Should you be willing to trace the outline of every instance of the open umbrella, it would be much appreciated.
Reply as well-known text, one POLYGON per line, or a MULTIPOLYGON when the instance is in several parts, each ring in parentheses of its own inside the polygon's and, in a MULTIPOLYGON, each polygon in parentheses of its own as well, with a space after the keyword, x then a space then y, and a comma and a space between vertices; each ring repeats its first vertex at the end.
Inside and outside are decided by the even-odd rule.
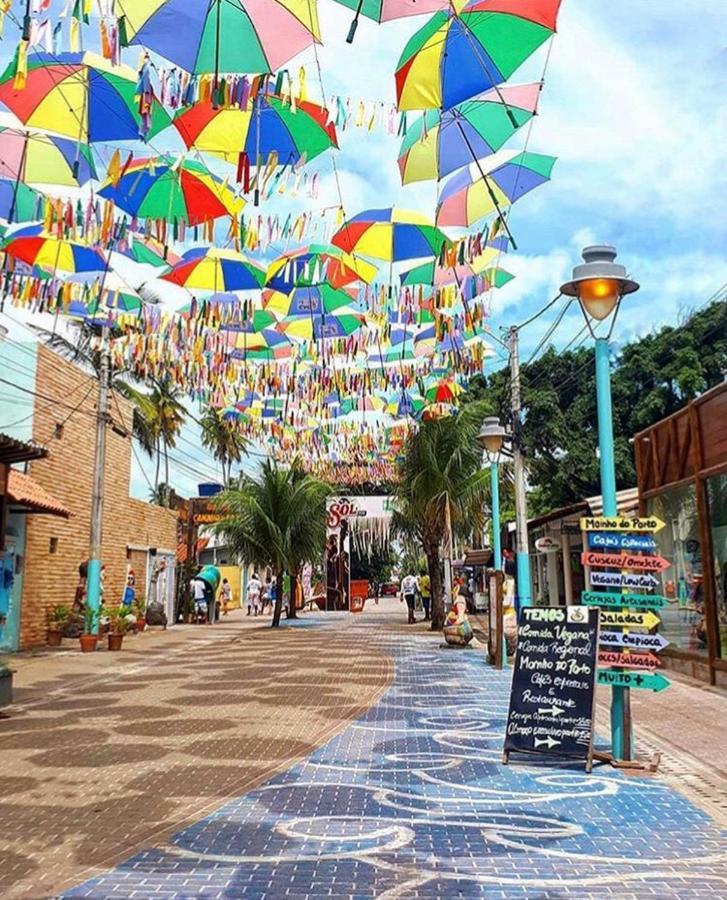
POLYGON ((428 110, 408 128, 402 143, 398 163, 403 184, 441 178, 477 159, 481 159, 499 150, 518 128, 530 120, 535 113, 540 92, 540 83, 504 87, 498 90, 492 89, 477 97, 467 100, 445 111, 428 110))
POLYGON ((0 176, 31 183, 60 185, 64 186, 81 185, 97 177, 96 170, 89 146, 69 139, 22 127, 0 127, 0 176))
POLYGON ((137 95, 137 74, 130 67, 113 65, 93 52, 56 54, 38 53, 29 55, 27 81, 24 89, 16 89, 13 84, 16 63, 12 62, 0 78, 0 99, 25 125, 52 131, 84 143, 100 141, 108 142, 152 137, 172 122, 163 107, 152 97, 149 103, 137 95))
POLYGON ((376 275, 377 268, 366 261, 355 257, 332 245, 313 244, 287 252, 276 259, 267 267, 266 285, 274 290, 288 292, 297 287, 326 282, 335 288, 343 288, 359 281, 370 283, 376 275))
POLYGON ((175 117, 174 124, 186 145, 211 154, 232 163, 237 163, 240 154, 245 153, 254 166, 259 158, 264 160, 276 152, 280 165, 296 164, 303 156, 308 162, 330 148, 338 146, 335 126, 329 122, 328 109, 308 101, 296 101, 295 108, 281 97, 268 93, 260 93, 244 109, 237 106, 216 108, 211 100, 202 100, 183 110, 175 117))
POLYGON ((41 218, 45 199, 42 194, 21 182, 0 177, 0 217, 11 223, 28 222, 41 218))
POLYGON ((487 283, 488 287, 500 288, 509 282, 514 276, 501 267, 490 265, 479 265, 479 258, 471 263, 452 266, 439 266, 435 260, 420 265, 402 274, 401 279, 402 285, 407 286, 421 284, 433 286, 442 286, 455 283, 462 285, 467 278, 480 277, 487 283))
POLYGON ((534 153, 507 149, 485 158, 482 162, 477 161, 453 175, 441 190, 437 212, 437 224, 452 226, 468 226, 479 220, 508 206, 530 191, 549 180, 557 158, 534 153))
POLYGON ((527 58, 554 33, 560 0, 471 0, 459 13, 455 7, 437 13, 409 40, 399 60, 395 76, 398 106, 402 110, 427 109, 446 109, 506 81, 527 58))
POLYGON ((414 211, 401 210, 394 207, 382 209, 365 210, 347 221, 331 239, 332 243, 349 253, 354 253, 393 263, 404 260, 437 256, 449 239, 424 215, 414 211))
POLYGON ((331 314, 343 308, 350 307, 353 301, 349 294, 326 283, 315 285, 296 287, 288 295, 280 292, 273 292, 265 299, 265 309, 284 319, 303 317, 312 317, 331 314))
POLYGON ((265 277, 264 270, 240 253, 233 250, 214 247, 198 247, 185 252, 180 262, 173 267, 171 271, 162 276, 162 279, 186 288, 191 291, 199 291, 212 293, 256 290, 261 288, 265 277))
POLYGON ((190 73, 267 73, 277 70, 298 53, 320 39, 316 0, 170 0, 117 0, 116 8, 120 16, 120 29, 123 43, 139 44, 159 54, 190 73))
POLYGON ((117 207, 136 217, 183 222, 194 225, 220 217, 239 214, 244 205, 244 200, 236 196, 222 180, 211 174, 207 168, 199 162, 166 156, 153 158, 137 158, 123 168, 123 172, 118 180, 108 179, 99 191, 99 195, 114 201, 117 207))
POLYGON ((24 229, 18 230, 7 236, 0 247, 8 255, 30 266, 36 266, 46 272, 54 273, 58 271, 73 273, 103 271, 107 268, 106 259, 99 250, 76 241, 56 238, 42 233, 38 234, 36 226, 31 226, 28 233, 24 233, 24 229))
POLYGON ((173 266, 182 259, 179 255, 151 236, 147 236, 134 232, 127 232, 124 240, 118 243, 115 248, 118 253, 136 262, 160 268, 173 266))

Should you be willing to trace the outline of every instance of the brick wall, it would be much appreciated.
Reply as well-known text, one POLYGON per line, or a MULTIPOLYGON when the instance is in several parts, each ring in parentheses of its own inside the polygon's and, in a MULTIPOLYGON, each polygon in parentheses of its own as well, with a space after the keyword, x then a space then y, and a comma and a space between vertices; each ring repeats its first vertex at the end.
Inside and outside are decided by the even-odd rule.
MULTIPOLYGON (((78 565, 88 559, 95 433, 96 382, 80 369, 41 345, 38 349, 36 390, 42 397, 36 398, 32 439, 49 447, 49 458, 31 463, 30 475, 75 515, 68 520, 42 515, 29 516, 28 520, 21 616, 21 649, 45 643, 47 609, 58 603, 72 604, 78 579, 78 565), (54 437, 55 425, 64 422, 61 438, 54 437), (51 537, 58 538, 56 552, 50 553, 51 537), (80 403, 78 411, 69 416, 71 408, 80 403)), ((122 596, 127 570, 127 545, 155 546, 161 549, 176 548, 176 513, 129 497, 131 466, 131 440, 107 427, 103 544, 102 560, 105 566, 104 594, 106 605, 115 605, 122 596)), ((131 428, 131 405, 121 397, 114 396, 110 409, 112 419, 131 428)), ((145 582, 145 564, 137 573, 137 582, 145 582)))

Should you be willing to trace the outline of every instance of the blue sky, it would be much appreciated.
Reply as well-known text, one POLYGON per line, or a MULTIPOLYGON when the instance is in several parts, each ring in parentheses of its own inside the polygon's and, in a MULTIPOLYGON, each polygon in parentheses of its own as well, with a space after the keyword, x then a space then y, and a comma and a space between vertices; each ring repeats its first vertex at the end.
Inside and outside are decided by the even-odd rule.
MULTIPOLYGON (((564 0, 549 60, 539 114, 530 133, 529 149, 558 156, 552 182, 525 197, 514 207, 510 222, 520 248, 503 262, 518 277, 493 296, 491 326, 495 329, 524 321, 554 295, 578 259, 580 248, 590 242, 611 242, 619 248, 619 258, 643 287, 625 302, 614 338, 618 342, 670 322, 707 299, 727 281, 724 197, 727 193, 723 156, 727 130, 723 98, 727 53, 720 41, 726 18, 723 5, 709 0, 608 0, 564 0)), ((379 25, 362 18, 353 46, 344 42, 353 13, 329 0, 319 0, 324 46, 318 49, 326 95, 394 101, 393 71, 408 36, 427 21, 425 16, 379 25)), ((428 182, 401 188, 397 164, 398 139, 381 132, 350 129, 341 135, 341 149, 336 158, 346 212, 395 204, 434 213, 436 187, 428 182)), ((198 435, 192 426, 184 434, 178 458, 211 476, 215 466, 200 447, 198 435)), ((309 203, 320 209, 339 200, 329 158, 310 165, 321 172, 321 197, 309 203)), ((554 335, 554 344, 564 347, 583 326, 579 311, 572 308, 554 335)), ((558 310, 553 311, 522 332, 523 357, 528 357, 558 310)), ((547 50, 543 48, 510 81, 525 82, 540 79, 547 50)), ((289 66, 306 65, 311 94, 318 94, 313 52, 307 51, 289 66)), ((175 468, 175 480, 181 490, 191 490, 198 479, 190 470, 175 468)), ((1 50, 3 60, 15 49, 16 30, 8 23, 1 50)), ((140 470, 133 478, 140 495, 148 491, 140 470)), ((510 141, 512 148, 524 145, 524 131, 510 141)), ((136 63, 136 51, 129 51, 128 62, 136 63)))

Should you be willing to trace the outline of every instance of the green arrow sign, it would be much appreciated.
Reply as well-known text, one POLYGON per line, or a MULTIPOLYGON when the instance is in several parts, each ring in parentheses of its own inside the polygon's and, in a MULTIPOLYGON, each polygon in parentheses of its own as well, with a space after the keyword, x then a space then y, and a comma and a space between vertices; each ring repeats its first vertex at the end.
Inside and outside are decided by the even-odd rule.
POLYGON ((667 598, 659 595, 646 595, 627 593, 583 591, 581 595, 583 605, 621 608, 628 607, 651 609, 660 609, 668 603, 667 598))
POLYGON ((615 687, 645 689, 658 692, 670 686, 671 682, 659 673, 653 674, 647 674, 639 672, 623 671, 618 671, 611 669, 597 669, 597 684, 615 687))

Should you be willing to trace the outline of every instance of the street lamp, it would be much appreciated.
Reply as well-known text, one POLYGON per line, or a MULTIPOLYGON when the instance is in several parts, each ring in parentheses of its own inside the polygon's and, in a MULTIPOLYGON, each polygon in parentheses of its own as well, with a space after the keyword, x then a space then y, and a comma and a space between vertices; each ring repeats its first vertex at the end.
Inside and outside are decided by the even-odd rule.
POLYGON ((485 451, 490 462, 491 488, 491 502, 493 538, 494 569, 502 570, 502 559, 500 529, 499 486, 499 455, 502 450, 506 436, 506 431, 499 421, 497 417, 486 417, 478 435, 478 441, 485 451))
MULTIPOLYGON (((607 245, 588 246, 582 251, 583 263, 574 267, 572 279, 561 286, 561 294, 579 299, 589 329, 595 340, 595 354, 600 476, 603 511, 603 516, 612 517, 618 514, 617 504, 609 354, 609 343, 622 297, 639 290, 639 284, 627 277, 626 267, 614 262, 617 254, 615 247, 607 245), (604 321, 614 313, 607 337, 595 337, 590 320, 604 321)), ((617 759, 630 759, 631 753, 629 698, 628 689, 612 688, 611 720, 612 750, 617 759)))

